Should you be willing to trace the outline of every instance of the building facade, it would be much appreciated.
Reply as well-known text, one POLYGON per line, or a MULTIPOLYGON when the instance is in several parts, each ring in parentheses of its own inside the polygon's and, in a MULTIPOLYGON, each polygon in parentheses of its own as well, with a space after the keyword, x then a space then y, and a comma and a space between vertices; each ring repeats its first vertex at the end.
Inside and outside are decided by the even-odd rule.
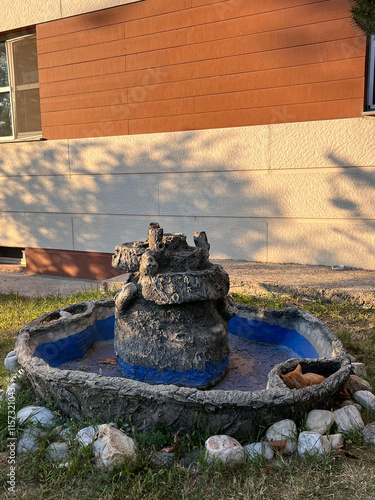
POLYGON ((254 261, 353 266, 375 270, 375 111, 373 43, 351 21, 348 0, 88 0, 84 2, 61 0, 27 1, 8 1, 0 25, 0 257, 25 248, 27 269, 32 272, 102 279, 111 275, 110 256, 116 244, 143 238, 149 221, 159 222, 166 232, 185 232, 191 241, 194 230, 206 230, 214 257, 254 261))

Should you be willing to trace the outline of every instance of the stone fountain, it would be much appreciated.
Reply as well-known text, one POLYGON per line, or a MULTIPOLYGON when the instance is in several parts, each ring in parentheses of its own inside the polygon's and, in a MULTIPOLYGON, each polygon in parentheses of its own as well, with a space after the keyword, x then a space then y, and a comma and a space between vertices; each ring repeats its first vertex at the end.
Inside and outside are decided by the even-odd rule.
POLYGON ((115 302, 115 350, 120 370, 125 377, 153 384, 174 384, 187 387, 206 388, 214 385, 221 380, 228 370, 229 349, 228 344, 228 321, 238 312, 233 301, 228 295, 229 287, 229 277, 222 267, 209 262, 209 245, 205 232, 194 233, 195 248, 188 245, 184 234, 164 234, 158 223, 150 223, 146 241, 117 245, 113 259, 113 266, 130 273, 129 281, 117 296, 115 302))
POLYGON ((266 427, 283 418, 294 418, 316 408, 329 409, 348 379, 351 368, 350 360, 340 341, 324 323, 302 309, 262 310, 236 305, 228 295, 229 279, 223 268, 209 261, 209 244, 205 232, 194 233, 194 246, 189 246, 184 234, 164 234, 158 223, 150 223, 147 240, 117 245, 112 265, 129 273, 129 278, 115 298, 83 302, 44 314, 21 329, 16 344, 17 356, 37 394, 43 399, 52 397, 62 413, 78 418, 85 417, 108 420, 117 415, 130 416, 136 431, 150 430, 161 426, 190 433, 199 426, 236 436, 257 432, 260 423, 266 427), (262 390, 220 387, 234 368, 231 344, 228 340, 228 321, 230 330, 243 343, 249 342, 249 324, 271 354, 274 345, 269 338, 275 326, 280 343, 287 343, 297 335, 309 348, 296 346, 282 362, 273 363, 262 390), (298 390, 290 390, 279 375, 294 369, 299 362, 303 370, 316 372, 327 378, 321 384, 298 390), (99 346, 112 371, 96 367, 98 360, 94 359, 95 371, 82 362, 99 346), (113 354, 108 355, 103 346, 109 346, 113 354), (266 324, 266 336, 258 335, 266 324))

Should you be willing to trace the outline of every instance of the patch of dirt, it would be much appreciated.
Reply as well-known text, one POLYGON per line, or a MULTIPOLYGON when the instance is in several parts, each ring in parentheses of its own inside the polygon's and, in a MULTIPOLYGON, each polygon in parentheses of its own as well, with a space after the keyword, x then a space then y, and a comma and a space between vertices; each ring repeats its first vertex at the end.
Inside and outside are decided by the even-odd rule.
POLYGON ((342 300, 351 299, 360 304, 375 305, 375 271, 352 268, 346 268, 339 270, 326 266, 318 266, 294 264, 283 264, 222 260, 213 261, 222 265, 229 274, 231 283, 231 293, 248 293, 254 295, 262 295, 271 292, 302 293, 313 297, 320 296, 335 300, 342 300))

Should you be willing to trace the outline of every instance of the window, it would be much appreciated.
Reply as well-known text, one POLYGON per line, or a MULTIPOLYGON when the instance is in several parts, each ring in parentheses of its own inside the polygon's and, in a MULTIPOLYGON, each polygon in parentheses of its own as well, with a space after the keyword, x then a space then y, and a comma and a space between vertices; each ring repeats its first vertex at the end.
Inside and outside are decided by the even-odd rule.
POLYGON ((375 110, 375 36, 371 36, 370 39, 369 52, 368 67, 367 90, 367 110, 375 110))
POLYGON ((0 41, 0 140, 7 140, 27 138, 41 136, 41 122, 37 58, 36 35, 28 35, 21 37, 0 41))

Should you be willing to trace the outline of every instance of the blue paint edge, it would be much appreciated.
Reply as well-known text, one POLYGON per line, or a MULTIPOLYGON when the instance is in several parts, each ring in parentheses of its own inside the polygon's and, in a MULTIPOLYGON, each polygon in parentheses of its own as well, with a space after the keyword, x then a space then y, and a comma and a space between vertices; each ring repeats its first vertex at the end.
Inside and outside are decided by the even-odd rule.
POLYGON ((48 363, 51 367, 57 367, 61 364, 83 358, 93 346, 95 342, 106 341, 114 338, 114 329, 115 317, 111 316, 103 320, 97 320, 91 325, 82 331, 65 338, 52 342, 42 344, 35 349, 34 356, 42 359, 48 363))
MULTIPOLYGON (((118 367, 122 375, 127 378, 151 384, 172 384, 198 388, 212 385, 220 380, 223 374, 227 371, 229 363, 229 354, 217 363, 207 362, 204 369, 200 370, 191 369, 186 371, 166 370, 159 370, 153 367, 131 365, 118 358, 118 367)), ((41 358, 52 367, 57 367, 64 363, 83 358, 96 342, 114 339, 114 329, 115 317, 111 316, 103 320, 97 320, 84 330, 68 337, 54 342, 42 344, 35 349, 34 356, 41 358)), ((281 345, 290 349, 292 356, 307 358, 320 358, 312 344, 295 330, 291 330, 275 325, 271 325, 266 322, 248 319, 236 316, 229 322, 228 333, 244 339, 272 345, 281 345)))
POLYGON ((124 377, 153 385, 157 384, 170 385, 168 384, 181 385, 186 387, 201 388, 213 385, 220 380, 227 370, 229 365, 229 353, 225 358, 216 363, 206 362, 204 370, 198 370, 192 369, 183 371, 171 370, 159 370, 155 368, 133 365, 125 362, 118 356, 118 368, 124 377))
POLYGON ((271 345, 281 345, 290 349, 298 357, 315 359, 320 357, 313 345, 297 331, 281 327, 278 325, 272 325, 267 322, 244 318, 239 316, 236 316, 230 320, 228 327, 228 333, 240 337, 244 339, 271 345))

